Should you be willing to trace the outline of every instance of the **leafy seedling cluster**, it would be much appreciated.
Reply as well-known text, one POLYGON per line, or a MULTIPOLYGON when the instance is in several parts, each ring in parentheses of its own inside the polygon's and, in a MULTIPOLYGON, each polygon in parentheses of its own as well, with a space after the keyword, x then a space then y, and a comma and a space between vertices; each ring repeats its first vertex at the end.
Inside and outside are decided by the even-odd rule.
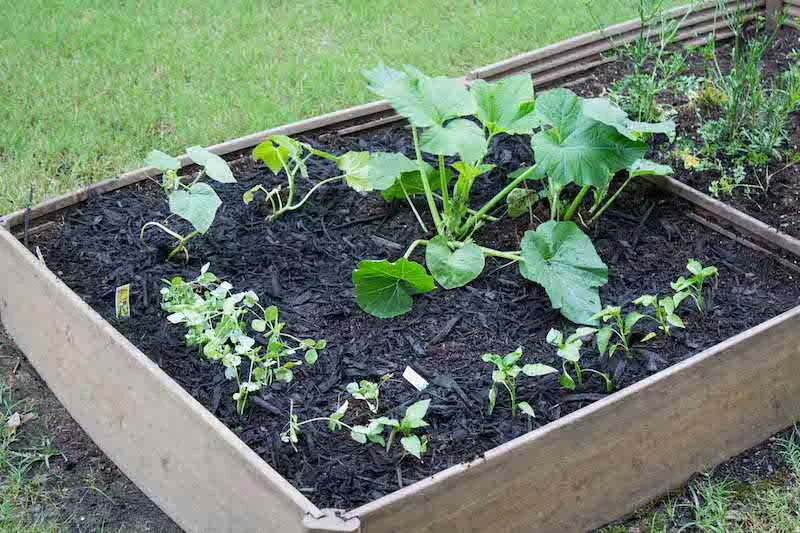
POLYGON ((584 380, 583 375, 587 372, 595 374, 602 378, 609 393, 613 392, 613 382, 608 374, 589 368, 582 368, 579 362, 581 357, 581 350, 583 346, 583 339, 593 335, 599 331, 595 328, 581 327, 565 338, 562 332, 553 328, 549 332, 546 339, 548 343, 556 347, 558 356, 563 359, 562 366, 562 373, 559 381, 562 387, 569 390, 575 390, 577 385, 582 384, 584 380), (574 379, 568 370, 567 365, 572 367, 575 377, 574 379))
POLYGON ((254 291, 232 292, 232 285, 213 275, 207 263, 202 268, 199 276, 190 282, 178 277, 164 281, 165 285, 161 290, 163 309, 170 313, 167 319, 170 323, 184 325, 187 330, 185 337, 187 346, 196 346, 207 359, 221 363, 225 369, 226 378, 236 380, 238 387, 232 398, 237 402, 237 413, 243 413, 250 393, 269 386, 274 382, 290 383, 294 377, 293 369, 303 364, 313 365, 318 359, 318 352, 326 347, 326 340, 300 339, 284 332, 285 323, 279 322, 279 312, 275 306, 262 307, 254 291), (240 368, 245 363, 244 371, 240 368))
POLYGON ((501 385, 509 393, 512 415, 515 415, 518 408, 525 414, 531 417, 535 417, 535 412, 529 403, 525 401, 517 401, 516 379, 521 374, 531 377, 537 377, 558 372, 555 368, 539 363, 529 363, 521 366, 517 364, 523 356, 522 348, 520 347, 514 351, 504 356, 488 353, 482 355, 481 360, 494 364, 495 368, 492 373, 492 384, 488 394, 489 404, 489 415, 494 411, 497 397, 497 386, 501 385))

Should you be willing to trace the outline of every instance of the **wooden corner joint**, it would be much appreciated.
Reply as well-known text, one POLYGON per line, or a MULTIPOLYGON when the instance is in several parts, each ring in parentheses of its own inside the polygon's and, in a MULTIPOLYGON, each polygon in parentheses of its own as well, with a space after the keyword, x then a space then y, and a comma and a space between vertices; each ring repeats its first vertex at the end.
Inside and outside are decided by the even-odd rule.
POLYGON ((306 514, 303 521, 304 531, 307 533, 359 533, 361 530, 361 525, 358 518, 346 518, 342 517, 343 511, 335 509, 321 509, 321 515, 317 516, 310 514, 306 514))

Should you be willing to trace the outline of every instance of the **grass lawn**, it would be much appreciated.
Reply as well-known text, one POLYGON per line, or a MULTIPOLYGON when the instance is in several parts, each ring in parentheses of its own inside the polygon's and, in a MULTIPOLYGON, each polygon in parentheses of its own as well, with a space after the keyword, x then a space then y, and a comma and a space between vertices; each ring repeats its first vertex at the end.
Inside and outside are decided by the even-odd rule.
MULTIPOLYGON (((470 69, 594 28, 583 0, 405 0, 338 0, 252 1, 162 0, 158 2, 87 0, 0 0, 0 99, 0 214, 26 206, 32 186, 34 202, 141 166, 144 155, 152 148, 181 153, 187 145, 207 145, 303 118, 371 100, 359 71, 382 60, 391 65, 413 64, 431 74, 461 75, 470 69)), ((634 17, 633 0, 592 0, 600 17, 610 23, 634 17)))

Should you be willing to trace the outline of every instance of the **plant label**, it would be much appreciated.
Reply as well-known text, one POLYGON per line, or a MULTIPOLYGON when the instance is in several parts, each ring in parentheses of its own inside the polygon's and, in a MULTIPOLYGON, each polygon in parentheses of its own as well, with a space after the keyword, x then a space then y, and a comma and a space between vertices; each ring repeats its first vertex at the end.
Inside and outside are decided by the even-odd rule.
POLYGON ((403 372, 403 378, 405 379, 413 386, 418 390, 421 391, 425 390, 429 384, 426 380, 413 369, 408 365, 403 372))
POLYGON ((130 315, 130 305, 129 301, 130 291, 130 283, 122 286, 116 287, 115 296, 116 318, 128 318, 130 315))

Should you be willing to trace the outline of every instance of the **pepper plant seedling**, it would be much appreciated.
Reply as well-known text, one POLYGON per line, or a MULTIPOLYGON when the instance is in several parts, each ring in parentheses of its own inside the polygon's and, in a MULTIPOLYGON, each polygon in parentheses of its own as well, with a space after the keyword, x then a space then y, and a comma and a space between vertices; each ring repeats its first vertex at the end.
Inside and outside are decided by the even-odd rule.
POLYGON ((512 417, 516 414, 517 407, 527 415, 535 418, 535 412, 528 402, 517 402, 516 379, 521 372, 530 377, 541 376, 557 372, 555 368, 540 363, 528 364, 520 366, 516 363, 523 357, 522 348, 520 347, 514 351, 504 356, 488 353, 482 355, 481 359, 485 362, 494 363, 495 369, 492 373, 492 385, 488 393, 489 405, 489 414, 491 415, 495 407, 497 395, 497 384, 502 385, 508 392, 510 397, 512 417))
POLYGON ((583 373, 588 372, 593 373, 601 377, 604 381, 606 388, 609 393, 613 392, 613 383, 608 374, 593 369, 585 368, 581 368, 579 362, 581 355, 580 351, 583 345, 583 338, 595 334, 598 330, 595 328, 578 328, 575 332, 565 339, 562 332, 553 328, 549 331, 546 339, 549 344, 557 347, 557 355, 563 359, 560 383, 562 387, 571 390, 576 390, 576 384, 583 384, 583 373), (567 369, 567 362, 572 364, 576 376, 574 380, 567 369))
POLYGON ((371 412, 377 413, 379 406, 379 390, 381 386, 393 378, 394 374, 390 373, 382 376, 378 383, 372 382, 368 380, 362 380, 358 383, 352 382, 347 385, 346 389, 352 396, 355 400, 363 400, 367 405, 371 412))
POLYGON ((689 295, 682 293, 661 298, 657 295, 643 295, 632 302, 645 308, 653 306, 655 316, 645 314, 645 317, 652 319, 658 324, 658 329, 664 332, 666 336, 671 337, 671 327, 684 329, 685 325, 682 320, 675 312, 681 301, 689 295))
MULTIPOLYGON (((603 310, 596 314, 595 318, 601 320, 605 323, 612 322, 598 330, 596 337, 598 349, 601 357, 608 353, 608 357, 612 357, 617 350, 621 348, 625 351, 626 356, 630 357, 631 353, 631 338, 634 326, 642 319, 647 316, 634 310, 629 313, 623 318, 621 307, 617 306, 606 306, 603 310), (616 342, 611 341, 616 337, 616 342)), ((656 337, 655 332, 649 332, 639 342, 644 343, 656 337)))
POLYGON ((252 156, 254 160, 264 162, 272 173, 277 176, 282 170, 287 176, 287 192, 285 200, 282 194, 283 186, 279 185, 270 190, 261 185, 257 185, 244 193, 243 198, 245 204, 250 204, 255 198, 257 192, 265 193, 264 201, 270 205, 272 212, 269 218, 274 219, 285 213, 302 207, 312 194, 325 185, 334 182, 344 180, 348 186, 358 192, 364 193, 373 190, 368 183, 368 164, 370 156, 369 152, 348 152, 340 156, 335 156, 324 151, 316 149, 309 144, 301 142, 284 135, 272 135, 253 149, 252 156), (335 163, 342 174, 317 182, 299 201, 295 202, 296 178, 298 171, 302 177, 308 178, 306 162, 313 156, 322 157, 335 163))
POLYGON ((698 261, 694 259, 689 259, 687 265, 687 269, 693 275, 687 279, 683 276, 679 277, 677 281, 671 284, 672 289, 678 292, 676 296, 682 300, 689 296, 693 298, 700 313, 704 315, 703 285, 705 280, 718 274, 718 269, 714 266, 709 266, 705 267, 698 261))
POLYGON ((279 436, 282 442, 290 443, 295 451, 298 451, 296 445, 299 441, 299 436, 301 432, 300 428, 304 425, 316 422, 327 422, 330 431, 334 433, 337 429, 346 428, 352 430, 352 427, 340 421, 348 409, 348 401, 346 401, 340 406, 328 417, 319 417, 310 419, 300 422, 298 417, 294 412, 294 400, 290 399, 289 421, 286 428, 279 436))
POLYGON ((164 281, 166 286, 161 289, 163 309, 170 313, 167 319, 172 324, 183 324, 187 329, 186 346, 198 346, 203 356, 214 361, 218 361, 224 366, 226 378, 237 380, 239 390, 233 395, 239 414, 243 413, 250 393, 271 385, 275 381, 287 383, 294 379, 293 369, 303 364, 313 365, 318 360, 318 352, 326 347, 326 340, 300 339, 284 332, 285 323, 280 322, 278 309, 274 306, 262 307, 256 294, 252 291, 234 293, 230 283, 221 280, 210 271, 208 263, 201 268, 200 275, 193 281, 188 282, 179 277, 164 281), (246 359, 249 363, 245 380, 240 373, 240 367, 246 359), (248 322, 252 331, 261 335, 263 341, 257 345, 256 337, 248 334, 248 322), (297 358, 301 353, 304 359, 297 358))
POLYGON ((187 243, 196 236, 207 232, 213 223, 217 212, 222 202, 212 187, 200 181, 204 176, 221 183, 235 183, 236 180, 226 162, 220 157, 204 148, 195 146, 187 148, 187 153, 194 162, 203 168, 187 186, 176 173, 181 167, 179 160, 163 152, 156 150, 151 151, 145 162, 163 172, 161 186, 167 196, 171 214, 190 222, 194 230, 185 236, 166 226, 166 222, 148 222, 142 226, 139 238, 143 239, 146 230, 151 227, 158 228, 175 239, 177 244, 167 257, 167 262, 182 251, 187 262, 189 258, 187 243))

